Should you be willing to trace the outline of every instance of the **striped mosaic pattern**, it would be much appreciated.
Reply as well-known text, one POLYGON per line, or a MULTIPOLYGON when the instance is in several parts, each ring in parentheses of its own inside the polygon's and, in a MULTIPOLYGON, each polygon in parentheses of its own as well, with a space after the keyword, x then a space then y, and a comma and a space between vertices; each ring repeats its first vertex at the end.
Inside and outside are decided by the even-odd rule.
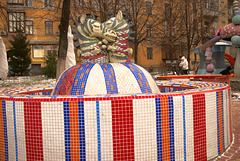
POLYGON ((105 63, 99 64, 85 63, 87 64, 80 64, 73 67, 65 71, 60 78, 53 92, 53 95, 87 95, 110 94, 126 94, 147 93, 145 94, 152 93, 160 93, 158 87, 155 82, 151 75, 144 69, 140 67, 135 64, 129 63, 124 63, 120 64, 120 63, 109 64, 105 63))
MULTIPOLYGON (((198 91, 204 91, 211 90, 219 88, 219 89, 224 88, 229 86, 227 84, 211 82, 188 81, 182 81, 174 80, 168 81, 170 80, 162 81, 150 81, 153 80, 146 77, 148 82, 153 86, 157 83, 157 85, 162 93, 172 92, 181 91, 181 93, 186 93, 198 91)), ((33 99, 35 96, 33 95, 37 95, 36 97, 39 97, 39 95, 45 95, 43 96, 49 95, 51 94, 54 87, 53 83, 52 85, 39 85, 24 87, 14 87, 16 88, 6 87, 0 88, 0 96, 8 96, 15 97, 20 96, 17 94, 28 94, 32 95, 33 99)), ((123 89, 126 84, 122 83, 123 84, 118 84, 118 86, 121 87, 117 89, 119 90, 123 89)), ((55 88, 56 89, 58 90, 60 86, 57 85, 55 88)), ((115 68, 115 71, 119 71, 119 68, 115 68)), ((131 72, 128 70, 124 70, 124 72, 131 72)), ((61 80, 60 78, 58 82, 62 82, 62 78, 61 80)), ((54 96, 54 98, 61 97, 59 96, 54 96)), ((143 73, 148 72, 143 70, 142 69, 143 73)), ((126 90, 134 90, 130 88, 129 88, 126 90)), ((111 65, 116 67, 116 64, 111 65)), ((118 72, 114 73, 116 76, 118 72)), ((111 82, 115 81, 113 78, 111 82)), ((140 70, 142 68, 138 66, 140 70)), ((105 84, 108 84, 107 80, 105 84)), ((109 98, 112 95, 108 95, 109 98)), ((98 80, 98 84, 100 80, 98 80)), ((112 71, 109 72, 112 73, 112 71)))
POLYGON ((62 98, 55 102, 50 99, 42 99, 42 101, 37 101, 33 99, 8 99, 0 98, 0 160, 67 160, 141 160, 204 160, 211 159, 224 152, 232 141, 230 94, 230 88, 224 88, 205 92, 198 92, 190 94, 174 95, 154 95, 154 98, 151 97, 121 96, 115 98, 107 97, 103 100, 101 98, 97 99, 71 98, 62 98))

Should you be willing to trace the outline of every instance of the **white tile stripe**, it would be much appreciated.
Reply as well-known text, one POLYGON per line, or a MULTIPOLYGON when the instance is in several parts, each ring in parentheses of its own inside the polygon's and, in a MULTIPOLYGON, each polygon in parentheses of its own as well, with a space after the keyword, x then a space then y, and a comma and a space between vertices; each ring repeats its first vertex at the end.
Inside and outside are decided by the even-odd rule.
POLYGON ((101 159, 104 160, 113 160, 113 144, 112 127, 112 116, 111 101, 99 101, 100 120, 100 124, 101 144, 101 159))
POLYGON ((185 120, 186 118, 186 124, 185 122, 186 128, 186 156, 187 160, 194 160, 194 139, 193 122, 193 100, 192 95, 187 95, 183 96, 185 97, 185 108, 186 116, 185 120))
POLYGON ((183 109, 183 100, 182 96, 175 96, 177 97, 173 97, 174 113, 174 142, 175 148, 174 146, 175 154, 175 160, 183 161, 184 159, 184 132, 183 109))
POLYGON ((207 159, 211 159, 216 156, 218 155, 218 142, 217 138, 218 134, 217 127, 217 114, 216 97, 216 92, 213 92, 209 93, 205 93, 206 114, 206 133, 207 151, 207 159))
POLYGON ((118 89, 118 93, 120 94, 133 93, 141 93, 141 90, 136 79, 132 73, 128 68, 121 64, 117 63, 113 63, 111 64, 115 72, 116 80, 118 89), (121 68, 119 67, 122 66, 121 68), (127 74, 127 78, 126 76, 127 74), (129 83, 130 82, 132 83, 129 83), (127 87, 129 88, 126 88, 127 87))
POLYGON ((8 154, 9 160, 16 160, 16 153, 15 140, 16 142, 15 138, 14 123, 13 106, 13 101, 6 101, 6 112, 7 124, 7 128, 8 144, 8 154))
POLYGON ((41 102, 42 125, 43 148, 43 152, 44 160, 53 161, 60 160, 64 160, 65 158, 65 151, 64 124, 63 103, 64 102, 41 102))
POLYGON ((134 148, 135 160, 157 160, 157 140, 156 135, 157 137, 156 130, 156 108, 155 99, 147 99, 149 100, 143 99, 134 99, 133 102, 133 108, 134 128, 134 148))
POLYGON ((107 94, 105 79, 103 78, 105 78, 101 68, 99 64, 95 64, 91 70, 89 74, 88 79, 86 85, 85 91, 85 95, 89 95, 102 94, 107 94), (96 86, 94 85, 99 84, 96 86))
POLYGON ((16 124, 17 141, 18 151, 18 159, 21 160, 26 160, 26 146, 25 131, 25 127, 24 110, 24 104, 23 102, 15 101, 15 106, 16 124))
POLYGON ((225 90, 223 92, 223 101, 224 117, 224 143, 225 147, 223 148, 227 148, 229 145, 229 122, 228 117, 229 119, 228 99, 228 92, 229 91, 225 90))
POLYGON ((97 119, 96 106, 96 102, 94 101, 84 101, 84 114, 85 128, 85 132, 86 150, 86 160, 98 160, 98 146, 97 129, 97 119))

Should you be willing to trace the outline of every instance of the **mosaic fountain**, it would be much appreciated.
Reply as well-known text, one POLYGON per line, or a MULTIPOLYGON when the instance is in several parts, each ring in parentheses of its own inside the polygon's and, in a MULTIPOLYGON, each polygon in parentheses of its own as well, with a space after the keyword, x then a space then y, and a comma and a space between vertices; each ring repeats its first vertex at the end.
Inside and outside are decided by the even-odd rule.
POLYGON ((128 46, 129 26, 122 16, 120 11, 117 16, 102 24, 92 19, 87 19, 83 14, 77 27, 77 39, 80 45, 83 63, 71 67, 62 73, 55 87, 51 85, 13 88, 0 88, 0 160, 27 160, 31 161, 42 160, 53 161, 67 160, 156 160, 210 160, 222 154, 232 142, 231 109, 230 86, 226 84, 209 82, 185 81, 155 81, 149 73, 141 67, 130 62, 131 50, 128 46))

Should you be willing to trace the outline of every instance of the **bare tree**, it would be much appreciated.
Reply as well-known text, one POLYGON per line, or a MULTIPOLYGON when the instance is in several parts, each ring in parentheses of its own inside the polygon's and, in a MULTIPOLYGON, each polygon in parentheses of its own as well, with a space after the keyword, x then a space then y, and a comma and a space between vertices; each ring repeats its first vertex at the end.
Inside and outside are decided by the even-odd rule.
POLYGON ((133 24, 134 24, 133 31, 135 31, 135 39, 133 40, 134 54, 135 62, 137 65, 138 61, 138 45, 145 41, 149 41, 151 42, 156 41, 156 37, 154 37, 153 33, 155 32, 158 27, 158 26, 162 24, 163 17, 163 13, 161 11, 160 4, 159 6, 159 1, 155 0, 151 1, 139 0, 131 0, 129 1, 120 3, 124 13, 131 19, 133 24))
MULTIPOLYGON (((221 11, 219 7, 219 1, 217 0, 185 0, 180 2, 180 3, 182 7, 180 11, 181 16, 180 18, 182 22, 182 32, 183 30, 182 38, 182 42, 186 47, 187 57, 189 61, 190 59, 191 49, 195 48, 197 46, 201 43, 203 43, 214 37, 215 30, 218 28, 214 28, 213 24, 221 11)), ((196 54, 195 56, 195 63, 196 61, 196 54)))
POLYGON ((157 25, 155 30, 155 34, 157 38, 154 43, 161 46, 165 49, 165 56, 162 56, 170 60, 176 59, 179 55, 180 52, 179 52, 181 45, 180 41, 182 37, 183 33, 182 32, 182 22, 180 18, 181 16, 179 9, 180 11, 180 3, 177 3, 176 0, 168 0, 170 1, 166 1, 161 5, 163 6, 161 12, 163 13, 162 18, 162 24, 157 25))
POLYGON ((59 28, 60 30, 59 47, 58 55, 57 70, 57 74, 56 78, 58 79, 59 78, 61 73, 65 70, 65 63, 67 51, 68 45, 67 35, 69 23, 70 7, 70 0, 63 0, 62 9, 62 15, 60 24, 59 28))
POLYGON ((0 30, 8 31, 7 30, 7 25, 6 25, 8 21, 7 10, 7 2, 5 1, 0 1, 0 22, 1 22, 0 26, 0 30))

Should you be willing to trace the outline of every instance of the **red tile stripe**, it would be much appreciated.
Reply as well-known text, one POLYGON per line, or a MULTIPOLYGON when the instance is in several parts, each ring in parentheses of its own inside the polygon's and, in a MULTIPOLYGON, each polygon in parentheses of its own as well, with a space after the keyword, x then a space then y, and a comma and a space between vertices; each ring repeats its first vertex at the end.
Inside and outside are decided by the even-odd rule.
POLYGON ((27 161, 39 160, 38 161, 44 160, 43 155, 43 146, 42 129, 41 110, 41 102, 24 102, 24 109, 25 129, 26 147, 26 151, 27 161))
POLYGON ((206 116, 205 107, 206 109, 205 102, 205 95, 203 94, 196 94, 194 95, 193 96, 193 117, 194 143, 194 159, 197 160, 207 160, 207 156, 206 139, 206 116))
POLYGON ((78 102, 76 101, 70 101, 69 104, 69 109, 70 125, 70 129, 71 145, 71 159, 74 160, 80 160, 80 152, 79 135, 79 128, 78 111, 78 102))
POLYGON ((113 154, 114 160, 120 161, 124 161, 128 160, 129 161, 134 160, 134 136, 133 115, 133 105, 132 100, 113 100, 112 102, 111 100, 112 108, 112 123, 113 143, 113 154))
POLYGON ((164 97, 160 98, 161 100, 161 115, 162 121, 161 119, 162 135, 162 160, 170 160, 170 143, 169 126, 169 108, 168 97, 164 97))
POLYGON ((4 139, 5 141, 4 136, 4 122, 2 105, 2 101, 0 101, 0 158, 1 160, 5 160, 5 144, 4 139))

